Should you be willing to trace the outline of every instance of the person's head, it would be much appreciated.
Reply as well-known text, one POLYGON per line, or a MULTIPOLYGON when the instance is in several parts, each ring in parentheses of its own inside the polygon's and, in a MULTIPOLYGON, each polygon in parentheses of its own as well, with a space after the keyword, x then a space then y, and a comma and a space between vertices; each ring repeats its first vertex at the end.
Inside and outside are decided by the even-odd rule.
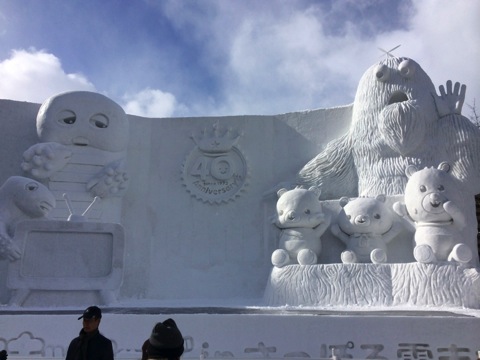
POLYGON ((84 332, 89 333, 96 331, 98 329, 101 319, 102 315, 101 313, 101 309, 96 306, 90 306, 83 312, 82 316, 79 317, 78 320, 83 319, 83 328, 84 332))
POLYGON ((168 319, 163 322, 160 322, 155 325, 153 329, 146 348, 148 359, 179 359, 184 351, 184 340, 182 335, 173 319, 168 319))

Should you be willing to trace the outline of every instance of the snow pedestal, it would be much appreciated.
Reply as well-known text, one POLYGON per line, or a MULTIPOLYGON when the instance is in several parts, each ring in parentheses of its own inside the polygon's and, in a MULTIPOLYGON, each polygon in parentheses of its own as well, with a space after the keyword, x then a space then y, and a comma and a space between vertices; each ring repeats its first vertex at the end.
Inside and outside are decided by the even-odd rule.
MULTIPOLYGON (((442 311, 372 311, 368 312, 328 311, 309 311, 277 309, 228 309, 223 309, 223 313, 215 313, 210 309, 120 309, 102 308, 104 314, 100 326, 100 331, 112 340, 116 359, 140 359, 142 343, 148 338, 155 323, 171 317, 175 320, 185 340, 185 352, 182 359, 230 359, 331 358, 332 352, 341 359, 453 359, 474 360, 480 347, 480 318, 463 314, 455 314, 442 311)), ((82 310, 54 314, 50 313, 1 314, 2 328, 0 344, 9 351, 9 358, 46 357, 62 359, 72 338, 78 335, 81 325, 77 318, 82 310), (56 329, 59 331, 46 331, 46 329, 56 329)))
POLYGON ((291 265, 280 268, 274 267, 269 277, 264 296, 265 303, 269 306, 346 306, 401 306, 405 305, 426 306, 446 306, 474 308, 480 308, 480 277, 479 270, 454 264, 434 264, 407 263, 403 264, 327 264, 303 266, 299 265, 291 265))

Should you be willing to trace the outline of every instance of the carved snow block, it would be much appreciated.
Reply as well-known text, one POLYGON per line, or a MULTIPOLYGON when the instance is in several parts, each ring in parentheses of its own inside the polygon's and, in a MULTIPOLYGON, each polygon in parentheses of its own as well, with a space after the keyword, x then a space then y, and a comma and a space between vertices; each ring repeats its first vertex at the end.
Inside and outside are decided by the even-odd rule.
POLYGON ((445 306, 473 308, 479 308, 480 304, 480 276, 479 269, 473 268, 468 268, 453 263, 433 264, 409 263, 405 264, 396 264, 392 265, 392 275, 393 305, 404 305, 445 306))
MULTIPOLYGON (((65 305, 71 304, 72 299, 65 296, 65 292, 72 292, 74 298, 78 298, 81 292, 95 292, 98 296, 100 302, 107 304, 116 302, 115 292, 121 286, 123 278, 125 239, 124 229, 121 225, 112 223, 77 222, 69 221, 47 221, 34 220, 21 222, 17 226, 14 240, 19 246, 22 252, 21 259, 10 263, 8 269, 7 285, 13 292, 10 302, 11 305, 22 306, 30 295, 34 292, 52 293, 57 302, 65 301, 65 305)), ((32 305, 43 306, 42 300, 37 297, 32 305)))
POLYGON ((297 265, 289 265, 282 268, 274 267, 268 280, 264 295, 264 300, 267 306, 323 306, 327 307, 356 306, 398 306, 403 305, 461 307, 477 308, 480 301, 480 277, 479 270, 474 268, 467 268, 454 264, 444 264, 440 265, 413 263, 404 264, 325 264, 305 266, 297 265))
POLYGON ((280 306, 284 305, 295 306, 340 306, 357 305, 361 306, 388 305, 392 302, 391 266, 386 265, 358 264, 324 264, 307 266, 291 265, 280 268, 273 268, 265 292, 265 300, 268 306, 280 306))

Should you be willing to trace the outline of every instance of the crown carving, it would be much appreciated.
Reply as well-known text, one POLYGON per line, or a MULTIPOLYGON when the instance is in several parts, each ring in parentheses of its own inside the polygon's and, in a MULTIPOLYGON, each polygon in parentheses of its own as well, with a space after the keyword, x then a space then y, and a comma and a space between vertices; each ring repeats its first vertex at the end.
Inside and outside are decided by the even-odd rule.
POLYGON ((201 151, 205 153, 215 154, 226 153, 230 151, 232 147, 236 144, 241 135, 239 132, 230 128, 226 129, 222 129, 218 124, 214 124, 210 130, 205 128, 199 133, 192 135, 191 137, 201 151))

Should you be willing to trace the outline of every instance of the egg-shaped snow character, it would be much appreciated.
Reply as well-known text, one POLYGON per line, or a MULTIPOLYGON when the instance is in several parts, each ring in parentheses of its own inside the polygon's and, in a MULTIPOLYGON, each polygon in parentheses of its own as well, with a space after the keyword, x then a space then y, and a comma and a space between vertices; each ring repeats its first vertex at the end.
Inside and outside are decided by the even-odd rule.
POLYGON ((126 168, 126 152, 129 136, 129 128, 128 117, 119 105, 107 97, 98 93, 82 91, 73 91, 52 96, 43 103, 37 115, 37 132, 40 142, 32 146, 24 152, 21 167, 30 176, 45 183, 54 194, 58 204, 51 216, 56 219, 67 219, 70 214, 62 194, 68 194, 73 210, 77 213, 81 213, 91 204, 95 197, 100 198, 89 211, 89 218, 96 221, 120 222, 121 198, 127 190, 129 180, 126 168))

